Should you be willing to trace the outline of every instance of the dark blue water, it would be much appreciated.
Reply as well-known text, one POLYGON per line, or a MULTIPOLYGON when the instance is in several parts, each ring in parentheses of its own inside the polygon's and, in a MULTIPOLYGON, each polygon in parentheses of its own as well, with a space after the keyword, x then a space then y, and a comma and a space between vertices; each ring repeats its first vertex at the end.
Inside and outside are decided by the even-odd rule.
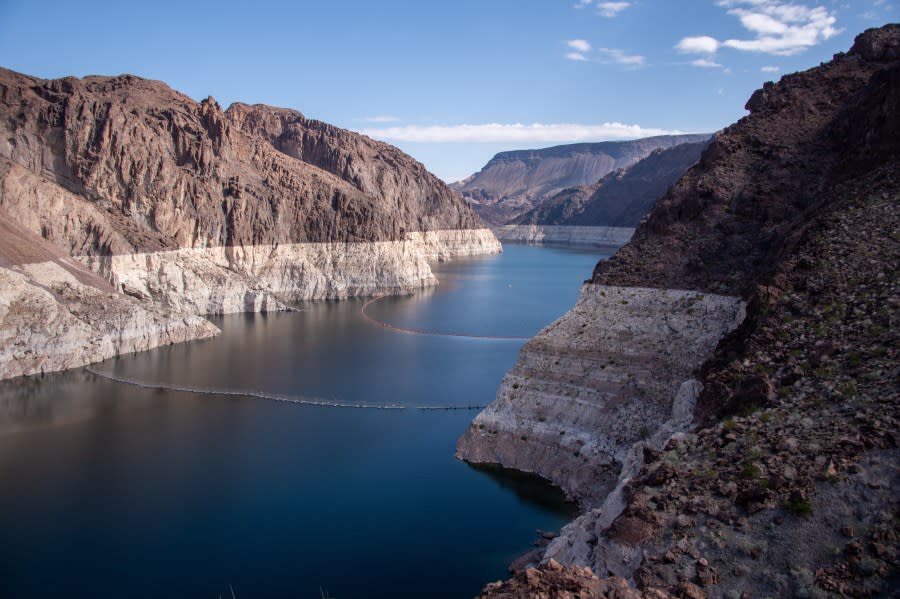
MULTIPOLYGON (((482 472, 452 458, 456 441, 476 411, 379 410, 319 407, 257 399, 144 389, 105 380, 80 369, 72 372, 0 384, 0 596, 230 597, 230 584, 237 597, 468 597, 489 581, 504 577, 508 562, 529 549, 537 528, 555 531, 573 515, 555 488, 521 477, 482 472)), ((371 404, 428 405, 489 404, 502 377, 514 362, 522 341, 406 334, 366 321, 360 314, 364 301, 309 303, 296 313, 230 316, 214 320, 224 333, 219 338, 174 346, 104 362, 95 368, 121 377, 189 386, 243 389, 371 404)), ((483 335, 530 336, 571 307, 602 251, 508 246, 502 256, 445 263, 435 268, 442 286, 410 297, 381 299, 367 307, 371 317, 394 326, 483 335)))

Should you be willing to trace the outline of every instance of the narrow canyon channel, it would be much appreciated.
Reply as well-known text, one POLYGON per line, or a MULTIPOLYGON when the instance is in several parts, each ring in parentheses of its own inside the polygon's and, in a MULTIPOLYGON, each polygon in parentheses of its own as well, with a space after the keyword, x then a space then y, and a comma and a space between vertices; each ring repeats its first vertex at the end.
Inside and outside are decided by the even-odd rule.
POLYGON ((222 336, 122 357, 70 372, 0 382, 0 597, 46 596, 64 588, 66 596, 197 597, 240 597, 472 597, 486 582, 504 577, 509 562, 532 547, 536 529, 556 530, 574 515, 557 490, 525 476, 476 470, 453 458, 455 442, 482 405, 490 404, 505 372, 513 365, 524 340, 571 308, 596 262, 614 250, 506 245, 503 255, 436 264, 440 287, 410 296, 304 304, 297 312, 214 317, 222 336))

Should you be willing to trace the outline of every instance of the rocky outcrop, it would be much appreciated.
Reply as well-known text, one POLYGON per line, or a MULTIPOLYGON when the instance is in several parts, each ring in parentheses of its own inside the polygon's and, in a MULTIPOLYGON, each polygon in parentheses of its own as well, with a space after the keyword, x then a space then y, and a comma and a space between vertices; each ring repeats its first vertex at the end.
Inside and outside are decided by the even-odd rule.
POLYGON ((497 241, 488 229, 409 233, 404 240, 348 243, 312 243, 181 249, 149 253, 79 257, 79 261, 111 282, 125 294, 156 303, 168 309, 199 314, 266 311, 283 309, 286 305, 314 299, 344 299, 348 297, 408 293, 437 284, 428 262, 497 252, 497 241))
MULTIPOLYGON (((597 283, 702 289, 720 293, 750 295, 758 282, 768 278, 804 235, 809 217, 830 208, 827 202, 835 185, 875 168, 881 162, 896 160, 898 124, 896 113, 898 67, 890 49, 879 54, 865 50, 869 38, 880 34, 860 36, 851 51, 811 70, 784 76, 778 84, 768 83, 746 102, 751 114, 719 133, 696 166, 656 203, 645 226, 639 227, 631 243, 613 258, 598 264, 593 279, 597 283)), ((896 26, 886 27, 882 36, 895 37, 896 26)))
POLYGON ((157 346, 218 335, 218 329, 206 320, 195 315, 159 310, 133 298, 118 293, 97 275, 85 269, 50 243, 24 230, 0 210, 0 345, 0 379, 55 371, 91 363, 117 355, 150 349, 157 346))
POLYGON ((738 298, 679 291, 586 285, 576 306, 525 345, 514 368, 505 376, 494 402, 476 417, 457 445, 457 456, 472 462, 493 463, 539 474, 557 484, 571 497, 579 499, 585 505, 595 505, 610 492, 632 444, 655 433, 670 417, 677 389, 708 356, 720 338, 743 320, 745 306, 738 298))
POLYGON ((500 253, 501 249, 498 239, 490 229, 485 229, 445 230, 407 233, 405 239, 415 244, 421 254, 429 261, 444 261, 459 258, 500 253))
POLYGON ((619 577, 598 578, 589 567, 564 566, 555 560, 551 559, 546 563, 537 568, 529 568, 515 575, 512 579, 489 584, 479 596, 480 599, 535 599, 554 598, 577 599, 668 599, 685 596, 682 591, 677 595, 670 594, 661 589, 651 589, 645 592, 631 588, 626 580, 619 577))
POLYGON ((506 242, 533 244, 542 244, 546 243, 576 245, 588 245, 610 247, 620 247, 629 241, 634 232, 634 228, 624 227, 583 226, 535 225, 501 225, 492 229, 499 240, 506 242))
POLYGON ((95 243, 80 253, 110 254, 165 249, 283 243, 396 240, 413 231, 481 228, 479 219, 446 186, 397 148, 305 118, 297 112, 260 106, 235 105, 225 112, 211 97, 198 103, 160 83, 130 76, 73 78, 45 81, 4 70, 0 71, 0 113, 4 136, 0 141, 0 156, 85 198, 110 217, 123 221, 111 223, 128 247, 104 244, 104 231, 97 231, 95 243))
POLYGON ((592 184, 613 171, 631 166, 655 150, 681 144, 705 141, 709 134, 650 137, 638 140, 572 144, 542 149, 504 152, 497 154, 478 173, 452 186, 468 199, 484 219, 495 225, 506 224, 518 216, 545 202, 566 188, 592 184))
POLYGON ((699 142, 681 144, 670 148, 654 150, 650 155, 629 167, 615 171, 607 175, 594 184, 566 189, 513 221, 519 225, 603 226, 610 227, 636 227, 649 212, 656 200, 664 195, 670 186, 680 179, 687 169, 698 161, 709 140, 699 142))
MULTIPOLYGON (((224 112, 212 97, 198 103, 158 82, 130 76, 73 78, 46 81, 0 69, 0 208, 8 222, 49 244, 56 260, 80 272, 90 268, 130 306, 136 302, 161 319, 209 313, 282 309, 299 300, 409 292, 436 283, 427 261, 501 251, 499 243, 464 202, 420 164, 391 146, 305 117, 294 110, 236 104, 224 112)), ((0 242, 0 257, 17 250, 0 242)), ((36 260, 10 260, 6 261, 29 265, 36 260)))
POLYGON ((92 363, 117 355, 151 349, 158 346, 218 335, 218 329, 201 317, 187 314, 181 315, 164 314, 146 309, 138 302, 109 291, 104 292, 81 283, 65 269, 52 262, 20 265, 10 268, 0 268, 0 352, 0 379, 61 370, 92 363))
MULTIPOLYGON (((896 587, 898 568, 898 459, 896 431, 900 417, 900 393, 897 386, 900 309, 895 266, 900 258, 897 236, 900 178, 900 25, 890 25, 860 34, 850 51, 819 67, 765 85, 747 103, 752 114, 718 134, 702 158, 659 202, 628 244, 610 260, 597 265, 591 285, 688 290, 706 295, 712 292, 746 300, 746 319, 717 344, 708 360, 694 372, 699 389, 691 428, 674 416, 655 435, 632 446, 612 494, 566 527, 548 548, 545 557, 619 576, 645 592, 657 589, 698 597, 767 596, 872 596, 896 587)), ((564 347, 554 359, 564 363, 571 353, 564 347)), ((585 345, 602 347, 602 337, 596 336, 585 345)), ((530 443, 521 441, 522 452, 531 452, 530 443)))

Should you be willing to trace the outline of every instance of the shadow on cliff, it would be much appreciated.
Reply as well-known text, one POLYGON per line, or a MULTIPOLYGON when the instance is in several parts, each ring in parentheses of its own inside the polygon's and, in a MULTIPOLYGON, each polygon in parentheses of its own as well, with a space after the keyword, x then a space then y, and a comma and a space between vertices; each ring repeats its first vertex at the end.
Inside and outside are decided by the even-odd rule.
POLYGON ((503 489, 512 491, 521 502, 533 505, 545 510, 570 518, 576 517, 579 512, 577 504, 566 499, 562 490, 548 481, 536 475, 508 468, 495 464, 474 464, 465 462, 472 469, 485 475, 503 489))

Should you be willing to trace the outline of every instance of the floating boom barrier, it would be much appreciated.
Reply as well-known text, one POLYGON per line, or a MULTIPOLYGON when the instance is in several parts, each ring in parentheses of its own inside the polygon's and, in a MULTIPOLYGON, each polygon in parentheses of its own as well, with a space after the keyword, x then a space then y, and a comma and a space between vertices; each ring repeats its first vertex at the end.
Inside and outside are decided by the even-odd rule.
POLYGON ((531 337, 524 336, 502 336, 482 335, 466 333, 409 327, 400 327, 376 319, 368 315, 366 311, 370 305, 386 297, 385 295, 379 295, 371 299, 364 303, 360 311, 361 315, 367 322, 391 331, 399 333, 430 336, 464 338, 470 339, 487 340, 516 341, 528 341, 531 337))
POLYGON ((416 410, 427 411, 450 410, 482 410, 486 406, 476 405, 413 405, 391 404, 376 404, 345 402, 322 398, 285 395, 264 391, 210 388, 157 382, 153 382, 118 376, 89 367, 85 367, 86 371, 96 376, 116 383, 138 387, 144 389, 169 391, 202 395, 244 397, 322 407, 383 410, 416 410))

